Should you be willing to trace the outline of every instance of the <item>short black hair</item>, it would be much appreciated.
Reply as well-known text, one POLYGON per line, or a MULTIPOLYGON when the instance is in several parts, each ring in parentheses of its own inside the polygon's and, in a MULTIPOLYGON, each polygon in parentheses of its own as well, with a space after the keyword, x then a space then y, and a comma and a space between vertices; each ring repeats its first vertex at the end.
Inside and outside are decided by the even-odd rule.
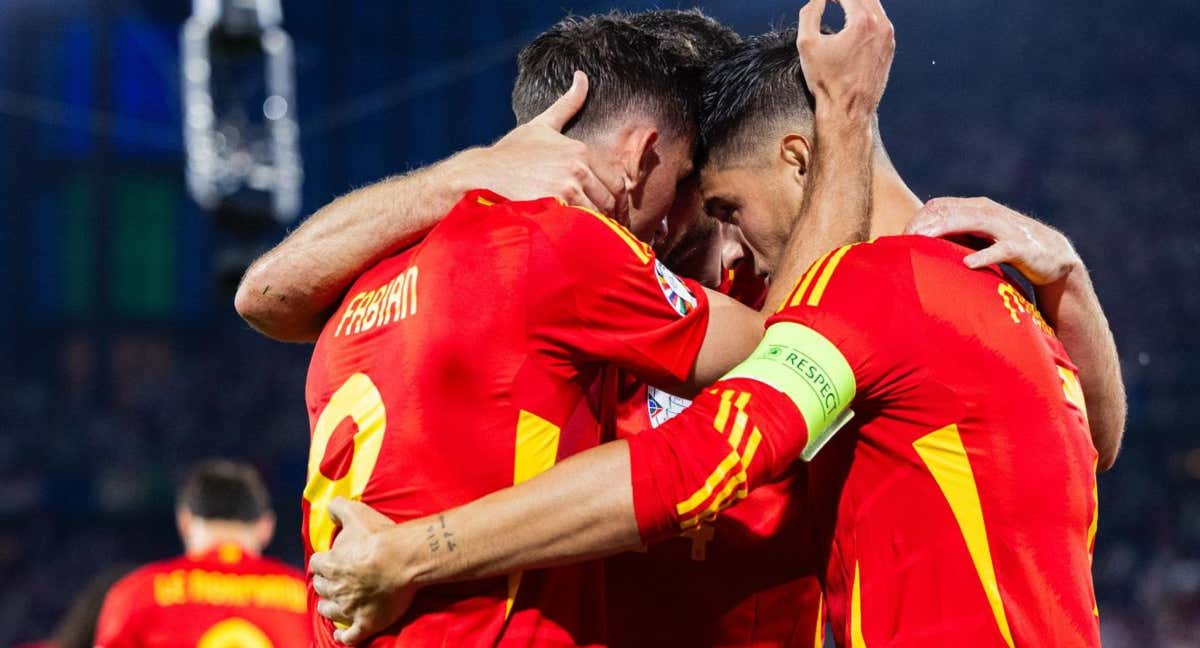
POLYGON ((632 109, 642 109, 657 120, 664 131, 681 136, 692 136, 696 131, 704 69, 694 56, 689 56, 680 48, 655 35, 651 30, 635 25, 628 14, 614 12, 586 17, 568 16, 537 37, 518 56, 518 75, 512 94, 512 107, 518 123, 524 123, 542 112, 571 86, 574 70, 581 70, 589 76, 589 91, 585 105, 564 131, 576 137, 586 136, 606 127, 613 118, 626 114, 632 109))
POLYGON ((177 494, 177 505, 200 518, 216 520, 249 522, 257 520, 270 511, 270 502, 268 493, 257 470, 249 464, 222 459, 201 461, 192 467, 181 484, 177 494))
POLYGON ((811 129, 814 117, 812 95, 805 81, 795 44, 796 29, 769 32, 746 39, 727 56, 711 67, 705 78, 700 130, 701 157, 706 161, 715 154, 724 159, 734 159, 752 152, 763 140, 763 134, 779 120, 811 129))
POLYGON ((705 14, 698 8, 685 10, 675 9, 663 9, 643 11, 630 15, 630 21, 636 26, 646 30, 662 40, 671 42, 684 50, 684 54, 694 59, 699 66, 707 68, 726 56, 741 42, 741 38, 734 30, 705 14))

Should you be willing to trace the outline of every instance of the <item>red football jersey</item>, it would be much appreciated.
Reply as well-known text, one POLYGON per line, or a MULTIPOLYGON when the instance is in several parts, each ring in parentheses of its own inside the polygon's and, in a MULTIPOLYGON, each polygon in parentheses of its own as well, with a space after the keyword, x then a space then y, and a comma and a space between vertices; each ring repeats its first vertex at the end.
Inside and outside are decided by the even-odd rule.
POLYGON ((755 272, 753 258, 743 258, 732 267, 723 270, 722 284, 718 287, 718 291, 733 298, 746 305, 757 310, 762 308, 768 289, 768 283, 755 272))
POLYGON ((971 272, 961 263, 966 249, 943 240, 895 236, 829 253, 812 267, 770 325, 760 349, 678 418, 657 430, 630 437, 636 506, 643 531, 650 537, 693 526, 789 466, 798 453, 813 459, 809 467, 810 512, 825 556, 824 583, 829 616, 840 646, 1099 646, 1099 631, 1090 571, 1090 554, 1096 524, 1095 458, 1076 370, 1043 318, 997 268, 971 272))
MULTIPOLYGON (((625 229, 604 216, 553 201, 511 202, 488 192, 469 193, 417 246, 377 264, 357 280, 319 338, 310 365, 306 396, 314 434, 304 504, 304 537, 308 553, 328 549, 335 531, 325 507, 335 495, 356 498, 397 521, 413 519, 465 503, 538 474, 562 458, 599 443, 596 426, 565 426, 602 368, 612 363, 651 381, 676 384, 689 378, 707 326, 707 301, 699 286, 680 281, 625 229)), ((421 589, 407 617, 370 644, 374 646, 599 644, 604 641, 602 569, 598 562, 502 578, 421 589)), ((456 538, 438 528, 430 528, 430 542, 435 551, 453 551, 456 538)), ((333 646, 331 624, 313 613, 318 646, 333 646)))
MULTIPOLYGON (((818 555, 812 548, 812 528, 806 508, 805 471, 799 464, 780 480, 757 489, 735 508, 682 536, 651 545, 644 552, 619 554, 605 561, 610 646, 617 648, 653 647, 671 645, 760 648, 779 647, 821 648, 824 634, 818 555)), ((619 438, 661 425, 683 411, 692 402, 627 376, 617 390, 616 434, 619 438)), ((761 306, 767 286, 754 272, 751 264, 742 264, 726 271, 720 291, 756 309, 761 306)))
POLYGON ((95 644, 99 648, 141 648, 242 646, 248 648, 278 648, 310 645, 311 638, 303 573, 278 561, 248 553, 236 545, 226 544, 202 554, 158 562, 142 567, 121 579, 109 590, 98 619, 95 644))

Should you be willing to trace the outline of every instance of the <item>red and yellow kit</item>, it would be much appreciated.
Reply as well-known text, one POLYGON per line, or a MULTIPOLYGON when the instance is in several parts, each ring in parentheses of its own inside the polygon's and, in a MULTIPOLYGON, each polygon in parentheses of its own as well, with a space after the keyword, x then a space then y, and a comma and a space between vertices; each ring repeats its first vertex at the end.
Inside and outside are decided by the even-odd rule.
POLYGON ((759 348, 680 416, 661 427, 629 438, 636 508, 643 536, 650 540, 695 527, 772 477, 784 473, 798 456, 811 460, 808 474, 809 508, 823 561, 828 616, 841 646, 1099 646, 1099 629, 1089 564, 1096 525, 1095 459, 1076 369, 1038 312, 997 268, 971 272, 962 264, 965 248, 938 239, 892 237, 832 251, 810 268, 769 327, 759 348))
POLYGON ((212 648, 224 646, 242 646, 248 648, 277 648, 310 645, 311 624, 307 616, 305 583, 301 572, 281 562, 248 553, 237 545, 225 544, 205 553, 149 564, 124 577, 109 590, 98 619, 95 644, 99 648, 143 648, 189 646, 212 648))
MULTIPOLYGON (((686 535, 649 546, 646 551, 616 555, 605 561, 609 637, 612 648, 658 647, 667 645, 762 648, 777 647, 821 648, 824 639, 817 553, 812 550, 811 520, 806 514, 805 472, 799 464, 779 480, 754 490, 745 500, 710 523, 691 529, 686 535)), ((692 402, 626 376, 618 391, 615 426, 618 438, 658 426, 683 411, 692 402)), ((756 309, 762 305, 767 285, 753 271, 752 262, 727 270, 720 291, 756 309)))
POLYGON ((753 259, 748 257, 741 260, 733 266, 723 270, 721 283, 717 290, 748 306, 757 310, 761 309, 767 295, 768 285, 764 279, 755 272, 753 259))
MULTIPOLYGON (((306 395, 313 431, 304 509, 304 535, 307 552, 327 550, 336 532, 326 507, 336 495, 358 499, 397 521, 433 514, 537 475, 560 459, 599 443, 597 426, 566 425, 602 368, 611 363, 652 382, 676 384, 689 378, 707 326, 708 304, 702 290, 675 277, 625 229, 605 217, 551 200, 512 203, 486 191, 470 192, 420 244, 375 266, 360 277, 319 338, 310 366, 306 395)), ((372 641, 371 646, 575 645, 604 643, 603 576, 600 562, 496 579, 422 589, 409 613, 392 630, 372 641)), ((429 529, 430 550, 452 552, 457 539, 435 525, 429 529)), ((333 646, 331 624, 313 613, 319 646, 333 646)))

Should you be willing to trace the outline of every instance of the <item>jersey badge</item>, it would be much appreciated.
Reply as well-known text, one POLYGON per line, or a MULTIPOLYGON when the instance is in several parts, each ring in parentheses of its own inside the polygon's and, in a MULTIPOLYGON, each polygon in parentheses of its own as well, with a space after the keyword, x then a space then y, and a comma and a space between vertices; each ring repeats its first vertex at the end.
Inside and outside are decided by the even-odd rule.
POLYGON ((683 282, 656 258, 655 263, 655 272, 658 283, 667 301, 676 312, 683 316, 688 315, 697 305, 697 299, 683 282))
POLYGON ((691 401, 666 392, 654 387, 647 387, 647 408, 651 426, 656 428, 679 414, 691 405, 691 401))

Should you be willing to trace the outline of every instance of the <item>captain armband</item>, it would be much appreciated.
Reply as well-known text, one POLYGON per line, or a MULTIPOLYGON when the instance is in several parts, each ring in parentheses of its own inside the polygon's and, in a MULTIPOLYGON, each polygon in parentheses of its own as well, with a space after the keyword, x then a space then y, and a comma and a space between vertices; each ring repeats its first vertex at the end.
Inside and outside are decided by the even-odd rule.
POLYGON ((824 445, 854 414, 848 407, 856 395, 856 380, 850 365, 835 345, 815 330, 795 322, 777 322, 769 327, 755 351, 722 379, 743 378, 759 381, 787 395, 801 412, 807 426, 807 442, 801 454, 803 460, 810 461, 824 445))

